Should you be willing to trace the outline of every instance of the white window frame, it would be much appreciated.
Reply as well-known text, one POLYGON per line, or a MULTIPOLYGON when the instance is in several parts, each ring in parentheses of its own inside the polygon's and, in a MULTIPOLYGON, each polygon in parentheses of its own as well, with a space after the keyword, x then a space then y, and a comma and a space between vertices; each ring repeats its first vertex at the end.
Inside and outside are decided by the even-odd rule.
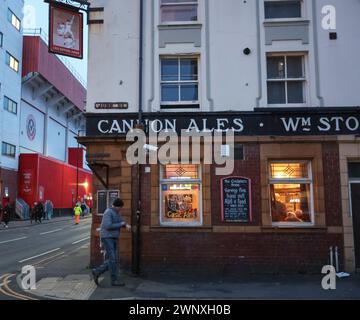
POLYGON ((6 63, 14 72, 18 73, 19 71, 19 60, 18 60, 11 54, 7 51, 5 56, 6 58, 6 63))
POLYGON ((270 214, 272 226, 277 227, 282 227, 286 228, 287 227, 291 228, 302 227, 312 227, 315 225, 314 200, 314 193, 312 169, 312 164, 310 160, 274 160, 269 162, 268 168, 269 170, 269 190, 270 214), (310 184, 310 197, 309 201, 311 222, 272 222, 272 215, 271 206, 272 208, 271 199, 271 185, 275 184, 310 184), (286 163, 306 163, 308 166, 308 178, 283 179, 276 179, 272 178, 272 174, 271 167, 272 164, 283 164, 286 163))
POLYGON ((267 105, 270 107, 302 107, 306 106, 308 101, 310 101, 308 79, 309 69, 307 65, 308 61, 308 54, 305 52, 295 52, 287 53, 289 52, 277 53, 270 53, 272 52, 266 54, 266 68, 267 70, 267 66, 268 58, 277 57, 283 57, 285 64, 285 78, 269 78, 266 70, 266 92, 267 105), (268 96, 268 82, 285 82, 285 103, 269 103, 268 96), (287 57, 302 57, 302 61, 303 75, 305 75, 301 78, 287 78, 287 57), (288 88, 287 83, 290 82, 300 82, 300 80, 303 84, 303 97, 304 103, 288 103, 288 88))
POLYGON ((16 145, 11 144, 4 141, 2 141, 2 155, 5 156, 15 159, 13 158, 16 158, 16 145), (9 147, 10 149, 10 153, 4 152, 3 149, 5 145, 6 149, 6 152, 9 147), (11 153, 11 149, 13 149, 14 153, 11 153))
POLYGON ((9 7, 8 10, 8 20, 15 29, 20 32, 21 30, 21 21, 9 7))
POLYGON ((6 96, 4 96, 4 110, 5 110, 13 114, 17 115, 18 105, 18 103, 6 96), (14 104, 15 106, 15 113, 14 110, 14 104), (11 105, 11 108, 9 108, 9 105, 11 105))
POLYGON ((303 0, 299 0, 301 4, 301 17, 291 18, 266 18, 266 14, 265 5, 266 2, 275 2, 288 1, 286 0, 264 0, 263 6, 264 10, 264 21, 267 22, 275 22, 280 21, 278 22, 289 21, 302 21, 306 19, 306 8, 305 1, 303 0))
POLYGON ((160 56, 160 71, 159 69, 160 75, 160 96, 159 94, 160 100, 160 106, 179 106, 179 109, 181 109, 181 106, 189 106, 193 105, 195 109, 200 109, 200 96, 201 92, 200 73, 201 72, 200 67, 200 57, 197 55, 173 55, 175 56, 168 55, 160 56), (178 91, 179 89, 179 100, 181 97, 181 84, 185 84, 197 83, 198 87, 198 100, 194 101, 181 101, 183 100, 175 101, 162 101, 162 84, 178 84, 179 86, 178 91), (192 59, 197 61, 197 68, 198 72, 197 76, 197 80, 180 80, 180 59, 186 60, 187 58, 188 60, 192 59), (177 59, 179 68, 178 79, 177 81, 163 81, 162 78, 161 65, 162 67, 162 61, 167 59, 169 60, 173 59, 173 60, 177 59))
POLYGON ((203 226, 203 207, 202 202, 203 204, 202 195, 202 167, 200 164, 196 164, 198 171, 198 179, 183 179, 179 180, 169 179, 163 179, 164 169, 164 165, 160 165, 159 174, 160 172, 159 181, 159 199, 160 217, 159 222, 160 220, 160 226, 167 227, 199 227, 203 226), (166 184, 167 185, 179 183, 185 184, 188 183, 199 184, 199 191, 198 189, 199 195, 198 199, 199 201, 199 212, 200 218, 199 222, 176 222, 178 221, 171 222, 163 220, 164 207, 163 202, 163 196, 162 185, 166 184))
MULTIPOLYGON (((160 25, 175 25, 194 24, 198 24, 199 22, 199 0, 194 0, 190 2, 169 3, 163 4, 162 5, 162 0, 159 0, 159 21, 160 25), (197 20, 191 21, 193 20, 183 21, 162 21, 162 7, 180 6, 184 5, 182 6, 189 5, 196 5, 197 7, 197 20)), ((207 1, 209 0, 204 0, 207 1)))

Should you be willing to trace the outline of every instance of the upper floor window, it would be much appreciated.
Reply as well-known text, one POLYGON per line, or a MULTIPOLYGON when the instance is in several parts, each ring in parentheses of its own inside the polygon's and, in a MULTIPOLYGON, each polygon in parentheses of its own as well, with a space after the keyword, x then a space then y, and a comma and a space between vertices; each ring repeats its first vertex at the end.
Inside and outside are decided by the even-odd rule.
POLYGON ((199 82, 198 73, 198 58, 190 58, 176 57, 174 58, 161 58, 161 104, 186 104, 197 105, 199 100, 198 93, 199 82))
POLYGON ((17 103, 14 101, 5 96, 4 97, 4 110, 8 111, 12 113, 17 114, 17 103))
POLYGON ((3 34, 4 33, 0 32, 0 49, 3 45, 3 34))
POLYGON ((302 5, 301 0, 293 0, 289 1, 285 0, 280 0, 278 1, 265 1, 265 18, 268 19, 276 19, 297 18, 301 18, 302 16, 302 5))
POLYGON ((6 52, 6 64, 12 69, 17 72, 19 71, 19 61, 8 52, 6 52))
POLYGON ((16 146, 5 142, 2 142, 2 155, 8 156, 14 158, 15 158, 16 154, 16 146))
POLYGON ((181 22, 198 21, 198 0, 160 0, 161 22, 181 22))
POLYGON ((311 167, 311 163, 308 161, 281 161, 270 163, 270 186, 272 222, 275 224, 299 224, 304 223, 309 224, 313 223, 313 189, 311 167))
POLYGON ((9 9, 8 10, 8 20, 19 32, 21 28, 21 22, 19 18, 9 9))
POLYGON ((267 57, 267 80, 268 104, 305 104, 305 86, 306 82, 305 73, 304 55, 271 55, 267 57))

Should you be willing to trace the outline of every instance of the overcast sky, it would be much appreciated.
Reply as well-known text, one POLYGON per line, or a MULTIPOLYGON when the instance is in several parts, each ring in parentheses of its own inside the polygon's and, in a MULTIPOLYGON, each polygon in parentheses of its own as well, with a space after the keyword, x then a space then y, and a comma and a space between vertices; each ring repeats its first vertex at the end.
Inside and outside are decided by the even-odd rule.
MULTIPOLYGON (((24 17, 23 26, 24 30, 29 29, 41 28, 48 36, 48 28, 49 24, 48 19, 48 4, 43 2, 43 0, 25 0, 24 17)), ((87 75, 87 47, 88 49, 87 41, 88 37, 87 36, 88 29, 86 23, 86 18, 84 15, 84 56, 83 60, 75 59, 71 58, 67 58, 71 64, 77 71, 86 82, 87 75)))

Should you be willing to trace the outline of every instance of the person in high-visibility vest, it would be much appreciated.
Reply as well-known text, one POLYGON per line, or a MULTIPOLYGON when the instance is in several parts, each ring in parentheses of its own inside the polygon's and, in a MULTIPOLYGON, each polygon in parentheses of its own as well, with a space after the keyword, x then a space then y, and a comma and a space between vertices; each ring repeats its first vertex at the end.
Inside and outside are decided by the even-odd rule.
POLYGON ((76 225, 79 224, 80 214, 81 216, 82 210, 79 204, 78 204, 74 207, 75 223, 76 225))

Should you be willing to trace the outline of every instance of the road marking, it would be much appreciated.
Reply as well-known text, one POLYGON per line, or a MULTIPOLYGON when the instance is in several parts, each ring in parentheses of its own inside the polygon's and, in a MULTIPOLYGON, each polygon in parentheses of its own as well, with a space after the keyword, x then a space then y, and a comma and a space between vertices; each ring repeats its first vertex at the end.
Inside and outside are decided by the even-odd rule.
POLYGON ((39 267, 41 265, 43 264, 41 263, 47 260, 51 259, 64 254, 65 252, 63 251, 61 252, 46 258, 39 261, 32 265, 35 267, 39 267))
POLYGON ((22 238, 18 238, 4 241, 0 242, 0 244, 1 244, 17 241, 22 240, 28 238, 26 237, 20 237, 22 238))
POLYGON ((4 284, 5 289, 9 292, 6 294, 11 295, 12 295, 18 298, 18 299, 25 300, 38 300, 38 299, 18 293, 9 288, 8 284, 10 283, 9 278, 10 278, 16 275, 15 274, 11 274, 4 278, 3 284, 4 282, 4 284))
POLYGON ((42 235, 43 235, 55 232, 63 230, 61 227, 60 229, 56 229, 54 230, 41 233, 39 234, 42 235))
POLYGON ((31 260, 44 255, 60 250, 60 248, 56 248, 56 249, 51 250, 44 253, 42 253, 38 255, 24 259, 19 261, 19 263, 22 263, 26 261, 31 260))
POLYGON ((81 239, 72 243, 72 244, 76 244, 83 241, 90 239, 90 236, 87 237, 83 239, 81 239))

